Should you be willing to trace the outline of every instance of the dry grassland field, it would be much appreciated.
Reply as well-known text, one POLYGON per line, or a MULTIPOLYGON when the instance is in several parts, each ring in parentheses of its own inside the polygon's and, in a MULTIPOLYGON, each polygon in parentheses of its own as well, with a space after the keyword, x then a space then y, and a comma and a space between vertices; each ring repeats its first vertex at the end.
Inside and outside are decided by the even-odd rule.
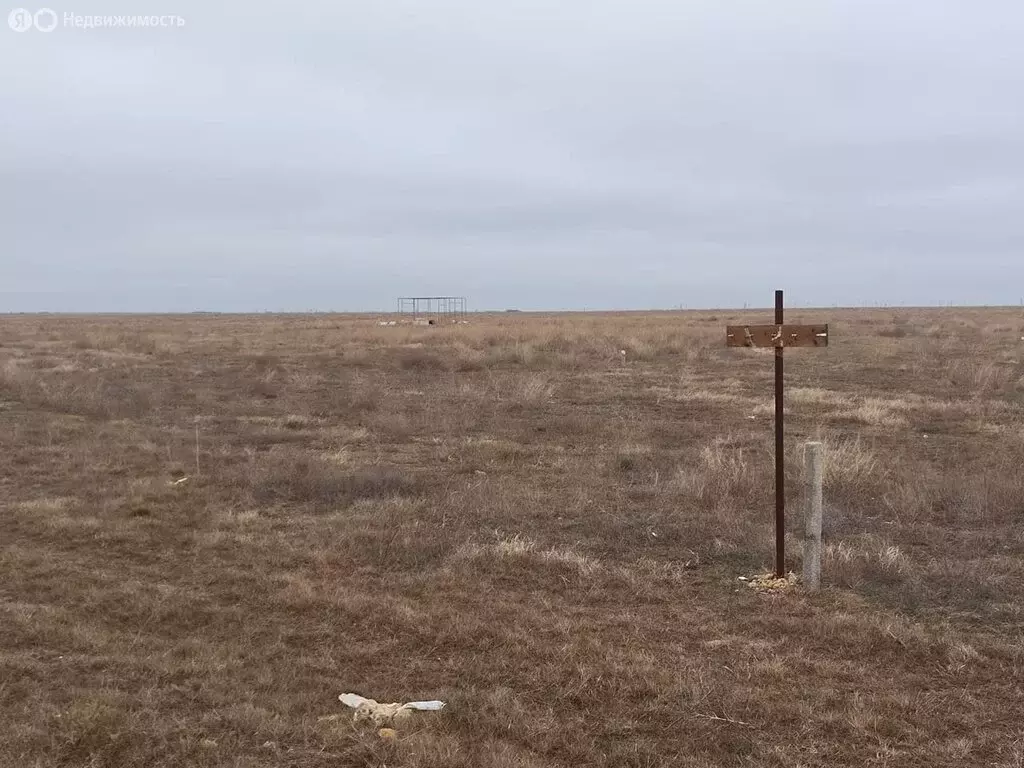
POLYGON ((799 573, 803 496, 800 445, 815 438, 826 443, 824 589, 759 593, 738 580, 770 569, 773 552, 772 352, 725 348, 726 323, 770 321, 770 311, 474 316, 458 327, 379 327, 377 316, 6 316, 0 341, 0 431, 3 490, 0 550, 0 765, 32 766, 376 766, 429 768, 716 766, 1024 766, 1024 311, 1017 309, 792 310, 792 322, 831 322, 830 347, 787 352, 790 564, 799 573), (448 706, 384 737, 337 701, 347 691, 387 702, 441 698, 448 706))

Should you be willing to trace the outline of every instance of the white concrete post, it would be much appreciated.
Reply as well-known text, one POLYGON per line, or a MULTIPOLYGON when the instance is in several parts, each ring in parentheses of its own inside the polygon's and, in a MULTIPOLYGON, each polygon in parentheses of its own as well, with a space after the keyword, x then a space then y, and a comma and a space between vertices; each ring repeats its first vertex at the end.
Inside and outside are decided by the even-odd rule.
POLYGON ((821 571, 823 495, 823 445, 817 441, 805 444, 805 471, 807 490, 807 505, 805 517, 805 533, 803 547, 803 583, 809 590, 816 590, 820 588, 821 571))

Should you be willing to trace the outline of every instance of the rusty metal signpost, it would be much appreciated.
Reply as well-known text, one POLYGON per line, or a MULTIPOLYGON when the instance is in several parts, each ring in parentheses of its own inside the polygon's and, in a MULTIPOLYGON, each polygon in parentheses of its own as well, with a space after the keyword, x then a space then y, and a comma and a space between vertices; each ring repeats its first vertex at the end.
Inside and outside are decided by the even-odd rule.
POLYGON ((727 340, 728 347, 773 347, 775 364, 775 492, 776 556, 775 577, 780 578, 785 577, 785 468, 784 445, 784 374, 783 355, 785 347, 822 347, 828 345, 828 325, 788 325, 784 324, 783 291, 778 289, 775 293, 775 324, 769 325, 727 326, 727 340))

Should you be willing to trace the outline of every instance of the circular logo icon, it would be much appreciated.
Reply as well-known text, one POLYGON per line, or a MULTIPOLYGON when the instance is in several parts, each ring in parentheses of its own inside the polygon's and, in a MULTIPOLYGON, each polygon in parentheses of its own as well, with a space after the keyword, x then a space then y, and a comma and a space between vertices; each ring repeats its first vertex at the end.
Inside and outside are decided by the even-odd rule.
POLYGON ((47 8, 42 8, 35 13, 33 19, 35 27, 42 32, 51 32, 56 28, 58 21, 56 13, 52 10, 47 8))
POLYGON ((8 22, 11 29, 17 32, 24 32, 32 28, 33 24, 33 14, 27 10, 22 8, 16 8, 9 13, 8 22))

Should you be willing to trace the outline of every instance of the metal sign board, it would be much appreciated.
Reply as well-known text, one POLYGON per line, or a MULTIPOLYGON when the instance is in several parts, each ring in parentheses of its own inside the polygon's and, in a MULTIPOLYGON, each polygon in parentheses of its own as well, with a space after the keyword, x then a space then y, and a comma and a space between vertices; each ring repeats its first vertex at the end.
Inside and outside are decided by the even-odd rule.
POLYGON ((799 325, 763 325, 727 326, 727 347, 819 347, 828 346, 828 324, 799 325))

